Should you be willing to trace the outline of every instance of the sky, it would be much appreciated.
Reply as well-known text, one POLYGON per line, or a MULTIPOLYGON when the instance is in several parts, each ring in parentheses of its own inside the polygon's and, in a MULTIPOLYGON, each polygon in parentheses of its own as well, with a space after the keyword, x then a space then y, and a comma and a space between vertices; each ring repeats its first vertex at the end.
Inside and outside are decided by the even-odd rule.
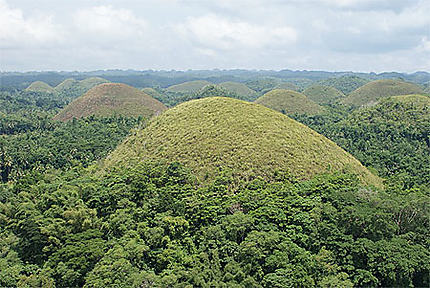
POLYGON ((0 0, 0 71, 87 71, 105 69, 165 70, 212 69, 316 70, 370 72, 396 71, 401 72, 430 71, 430 0, 186 0, 0 0))

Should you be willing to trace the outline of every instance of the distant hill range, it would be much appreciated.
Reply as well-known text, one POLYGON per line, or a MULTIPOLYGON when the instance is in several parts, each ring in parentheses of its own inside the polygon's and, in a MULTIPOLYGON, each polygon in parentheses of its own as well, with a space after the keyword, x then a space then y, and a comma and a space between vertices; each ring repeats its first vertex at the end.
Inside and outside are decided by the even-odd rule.
MULTIPOLYGON (((223 82, 239 82, 260 93, 265 93, 276 88, 302 91, 313 84, 334 87, 345 94, 349 93, 370 81, 385 79, 398 79, 423 85, 430 81, 430 72, 417 72, 409 74, 396 72, 372 73, 340 72, 279 70, 281 71, 265 70, 237 70, 215 70, 159 71, 147 70, 143 71, 127 70, 104 70, 88 72, 27 72, 23 73, 15 72, 0 72, 0 87, 5 88, 13 88, 24 89, 36 81, 42 81, 53 87, 70 78, 81 80, 92 77, 100 77, 111 82, 128 84, 134 87, 157 87, 164 88, 191 81, 208 81, 201 84, 219 84, 223 82)), ((173 88, 182 90, 181 86, 173 88)), ((201 86, 193 89, 200 90, 201 86)))

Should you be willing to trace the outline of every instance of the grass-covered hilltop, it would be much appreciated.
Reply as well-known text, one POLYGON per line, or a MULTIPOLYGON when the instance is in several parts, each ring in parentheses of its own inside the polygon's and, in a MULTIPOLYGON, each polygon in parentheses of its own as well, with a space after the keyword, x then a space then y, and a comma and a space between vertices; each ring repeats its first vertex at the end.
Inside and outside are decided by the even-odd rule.
POLYGON ((167 88, 167 91, 172 92, 185 93, 189 93, 196 92, 205 86, 208 85, 212 84, 211 82, 202 80, 197 80, 195 81, 190 81, 175 85, 173 85, 167 88))
POLYGON ((388 79, 386 80, 380 80, 371 82, 366 84, 349 94, 347 98, 343 99, 343 103, 347 105, 360 106, 372 105, 376 103, 379 99, 386 97, 392 96, 412 94, 423 94, 424 92, 418 85, 400 80, 392 80, 388 79))
POLYGON ((91 89, 85 94, 72 102, 55 116, 54 120, 66 121, 77 118, 87 117, 91 115, 100 116, 118 115, 131 116, 137 116, 150 117, 163 111, 167 108, 163 104, 140 90, 124 84, 112 83, 104 83, 106 84, 101 84, 91 89))
POLYGON ((310 87, 303 91, 304 96, 305 95, 311 100, 319 104, 325 104, 332 103, 339 100, 340 99, 345 97, 345 95, 340 91, 335 88, 327 86, 318 85, 314 85, 310 87))
POLYGON ((284 114, 309 114, 311 115, 320 113, 325 109, 319 105, 308 98, 303 94, 295 91, 282 89, 275 89, 260 97, 254 102, 280 112, 284 114))
POLYGON ((28 91, 33 92, 52 93, 56 93, 55 89, 48 84, 42 81, 36 81, 32 83, 24 90, 28 91))
POLYGON ((218 85, 231 92, 236 94, 241 97, 248 98, 252 98, 250 99, 257 97, 257 92, 249 88, 249 87, 242 83, 234 82, 228 81, 230 82, 225 82, 218 84, 218 85))
POLYGON ((368 89, 376 83, 393 83, 425 89, 430 82, 430 73, 368 73, 283 70, 279 71, 235 70, 140 71, 115 69, 84 72, 0 72, 0 287, 65 287, 103 288, 112 287, 183 287, 327 288, 378 287, 430 287, 430 96, 418 94, 394 95, 414 89, 368 89), (52 89, 25 90, 30 84, 41 80, 52 89), (352 92, 357 103, 372 101, 371 105, 341 103, 352 92), (271 100, 272 109, 253 102, 258 98, 271 100))
POLYGON ((277 170, 287 172, 301 179, 308 179, 317 174, 329 171, 347 170, 358 174, 365 184, 381 185, 381 180, 373 175, 355 159, 328 139, 282 114, 259 105, 229 98, 212 97, 184 103, 153 119, 145 129, 130 137, 109 156, 106 162, 107 167, 126 164, 132 161, 139 161, 144 159, 177 161, 183 163, 198 175, 202 182, 212 181, 217 173, 224 170, 231 173, 238 179, 247 181, 259 176, 269 180, 277 170))

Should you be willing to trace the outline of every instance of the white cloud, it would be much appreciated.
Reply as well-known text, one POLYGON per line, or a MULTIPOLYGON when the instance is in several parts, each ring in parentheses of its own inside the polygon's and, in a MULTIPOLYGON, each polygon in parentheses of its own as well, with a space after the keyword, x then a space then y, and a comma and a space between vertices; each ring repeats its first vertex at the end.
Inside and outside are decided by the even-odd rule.
POLYGON ((37 17, 25 17, 21 9, 11 9, 6 2, 2 0, 0 0, 0 48, 7 48, 27 46, 34 46, 51 44, 56 41, 61 40, 61 27, 53 23, 53 17, 50 15, 41 15, 37 17))
POLYGON ((64 1, 59 6, 56 0, 0 0, 0 46, 1 68, 10 70, 130 68, 139 69, 237 68, 359 70, 401 70, 406 71, 430 69, 430 16, 430 0, 190 0, 161 0, 127 1, 84 0, 64 1))
POLYGON ((253 24, 242 21, 235 21, 212 14, 199 17, 191 17, 183 24, 179 26, 177 30, 184 36, 204 47, 215 49, 228 50, 244 47, 250 49, 256 49, 268 46, 291 43, 296 42, 297 36, 296 30, 287 26, 265 26, 253 24))
MULTIPOLYGON (((430 53, 430 40, 426 35, 425 37, 423 37, 420 44, 417 48, 417 50, 421 52, 425 52, 430 53)), ((429 53, 429 57, 427 58, 430 58, 430 54, 429 53)))
POLYGON ((127 9, 118 9, 109 5, 107 6, 97 6, 79 10, 74 16, 74 22, 81 32, 95 34, 99 36, 122 37, 126 37, 143 35, 147 27, 146 20, 136 17, 132 11, 127 9))

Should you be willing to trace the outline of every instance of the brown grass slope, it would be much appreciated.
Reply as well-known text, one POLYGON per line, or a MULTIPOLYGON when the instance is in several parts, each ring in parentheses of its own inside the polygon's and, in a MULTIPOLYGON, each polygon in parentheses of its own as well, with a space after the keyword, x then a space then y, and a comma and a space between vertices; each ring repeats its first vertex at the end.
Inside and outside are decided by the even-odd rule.
POLYGON ((171 92, 188 93, 192 93, 196 92, 206 86, 212 84, 211 82, 203 80, 196 80, 194 81, 190 81, 175 85, 173 85, 167 88, 167 91, 171 92))
POLYGON ((24 90, 27 91, 35 92, 50 93, 56 93, 55 89, 48 84, 42 81, 36 81, 32 83, 24 90))
POLYGON ((284 114, 306 114, 311 115, 318 114, 324 111, 323 107, 322 107, 308 98, 303 94, 295 91, 282 89, 275 89, 265 94, 256 100, 255 103, 260 104, 272 109, 283 113, 284 114))
POLYGON ((159 113, 167 109, 162 103, 143 92, 135 88, 125 84, 113 83, 105 83, 92 88, 86 93, 72 102, 61 111, 54 117, 54 120, 66 121, 77 118, 87 117, 91 115, 102 116, 108 116, 117 114, 127 116, 140 116, 149 117, 159 113))
POLYGON ((311 100, 319 104, 325 104, 332 103, 340 99, 345 97, 345 96, 342 92, 335 88, 321 85, 314 85, 310 87, 303 91, 304 96, 305 95, 311 100))
POLYGON ((214 178, 220 170, 230 171, 236 181, 247 180, 260 176, 270 180, 276 170, 286 171, 302 179, 307 179, 317 174, 329 171, 344 170, 351 171, 359 175, 360 179, 366 184, 381 185, 381 179, 373 175, 353 157, 333 142, 304 125, 282 114, 260 105, 230 98, 220 97, 211 97, 183 103, 152 119, 146 128, 127 138, 104 162, 104 169, 108 169, 131 165, 136 162, 149 160, 162 161, 178 161, 184 164, 196 174, 203 184, 214 178))
POLYGON ((424 92, 420 87, 415 84, 407 82, 400 80, 396 80, 386 79, 384 80, 379 80, 370 82, 359 88, 354 91, 350 94, 344 99, 342 101, 343 104, 350 105, 358 107, 363 106, 373 105, 377 102, 382 98, 393 96, 401 95, 414 94, 423 94, 424 92))

